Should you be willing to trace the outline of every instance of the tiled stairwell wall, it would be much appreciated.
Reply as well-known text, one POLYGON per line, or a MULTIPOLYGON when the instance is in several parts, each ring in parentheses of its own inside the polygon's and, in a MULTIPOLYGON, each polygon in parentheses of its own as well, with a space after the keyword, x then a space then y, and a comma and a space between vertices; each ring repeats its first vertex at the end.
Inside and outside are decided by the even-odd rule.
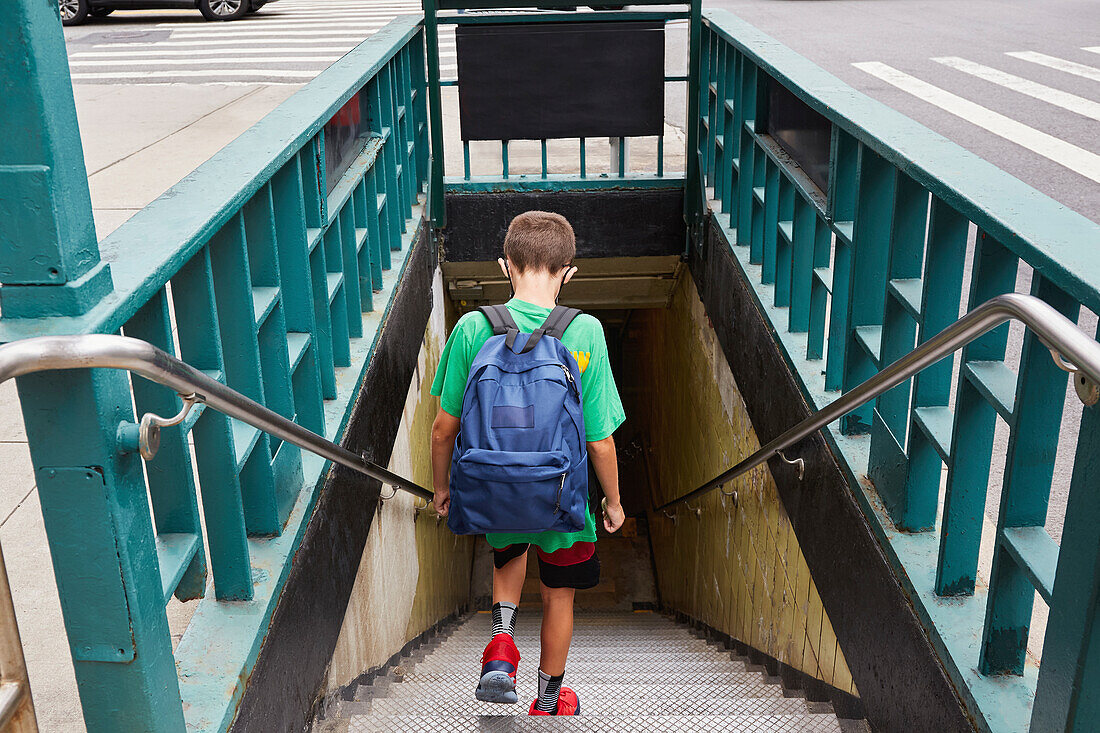
MULTIPOLYGON (((426 503, 400 491, 395 497, 384 502, 372 524, 325 685, 326 694, 348 684, 359 675, 383 664, 409 641, 468 602, 473 541, 471 537, 456 537, 430 512, 417 510, 426 503)), ((432 486, 430 459, 430 428, 439 407, 439 399, 428 394, 446 338, 441 276, 437 270, 433 282, 433 307, 406 402, 389 469, 427 487, 432 486)), ((384 487, 384 497, 391 491, 384 487)))
MULTIPOLYGON (((736 501, 717 492, 676 510, 675 519, 654 511, 649 516, 661 602, 789 665, 855 696, 859 696, 768 468, 763 465, 724 488, 737 490, 736 501)), ((619 379, 628 398, 628 419, 643 431, 654 506, 685 494, 760 447, 743 400, 690 277, 682 277, 668 310, 636 310, 629 321, 619 379)))

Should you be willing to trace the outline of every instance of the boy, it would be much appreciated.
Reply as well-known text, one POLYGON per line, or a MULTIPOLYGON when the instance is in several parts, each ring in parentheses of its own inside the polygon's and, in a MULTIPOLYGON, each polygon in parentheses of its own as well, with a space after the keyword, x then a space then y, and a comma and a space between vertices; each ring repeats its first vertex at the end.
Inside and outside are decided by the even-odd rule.
MULTIPOLYGON (((493 595, 493 635, 483 655, 482 677, 475 694, 480 700, 516 703, 515 678, 519 657, 513 638, 517 609, 525 579, 528 549, 534 544, 538 557, 543 607, 538 695, 529 708, 530 715, 578 715, 580 703, 574 691, 561 685, 573 628, 573 605, 575 590, 594 587, 599 581, 600 564, 595 551, 595 520, 589 506, 583 531, 572 533, 486 534, 494 556, 493 595)), ((561 288, 578 270, 571 265, 576 252, 574 232, 567 219, 555 213, 529 211, 514 218, 505 237, 504 256, 497 261, 512 284, 514 296, 506 305, 522 332, 531 332, 540 326, 556 304, 561 288)), ((582 403, 589 460, 606 495, 603 523, 608 532, 619 530, 625 518, 620 501, 616 455, 612 434, 626 419, 610 367, 602 326, 596 318, 582 314, 574 319, 560 339, 580 366, 582 403)), ((470 364, 493 332, 486 317, 476 310, 461 317, 445 347, 431 393, 443 398, 432 432, 432 458, 436 511, 445 517, 449 508, 449 472, 470 364)))

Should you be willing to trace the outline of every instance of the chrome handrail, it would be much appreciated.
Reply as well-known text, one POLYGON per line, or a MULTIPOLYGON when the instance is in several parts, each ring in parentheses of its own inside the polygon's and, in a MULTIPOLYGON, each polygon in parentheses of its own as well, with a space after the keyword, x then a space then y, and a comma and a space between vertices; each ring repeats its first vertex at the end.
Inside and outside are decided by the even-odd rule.
MULTIPOLYGON (((265 407, 150 344, 140 340, 119 335, 94 334, 90 335, 34 337, 0 345, 0 384, 11 378, 42 371, 93 368, 110 368, 123 369, 175 390, 186 403, 199 402, 281 439, 329 460, 430 501, 434 497, 432 492, 322 437, 265 407)), ((142 420, 142 424, 155 424, 163 418, 142 420)))
POLYGON ((819 430, 932 365, 1010 319, 1016 319, 1030 329, 1051 352, 1055 361, 1062 368, 1073 373, 1078 394, 1087 405, 1095 402, 1100 381, 1100 345, 1053 307, 1035 296, 1010 293, 995 297, 965 315, 940 333, 845 394, 792 427, 734 466, 685 495, 661 505, 654 511, 663 511, 701 496, 749 471, 819 430))

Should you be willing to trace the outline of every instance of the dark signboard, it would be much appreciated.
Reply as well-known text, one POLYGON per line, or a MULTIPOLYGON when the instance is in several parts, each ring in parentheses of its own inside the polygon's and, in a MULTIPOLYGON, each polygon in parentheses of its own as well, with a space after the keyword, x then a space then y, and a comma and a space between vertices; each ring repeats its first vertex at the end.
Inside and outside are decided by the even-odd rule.
POLYGON ((562 22, 511 24, 459 25, 456 30, 461 132, 463 140, 502 140, 661 135, 664 115, 664 35, 662 22, 633 21, 605 23, 562 22))

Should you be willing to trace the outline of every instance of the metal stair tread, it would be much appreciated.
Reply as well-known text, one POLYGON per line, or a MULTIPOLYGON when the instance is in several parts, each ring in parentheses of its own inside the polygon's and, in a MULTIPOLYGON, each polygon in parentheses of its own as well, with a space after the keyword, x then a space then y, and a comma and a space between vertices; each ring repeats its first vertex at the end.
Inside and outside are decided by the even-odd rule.
MULTIPOLYGON (((577 684, 630 684, 651 686, 656 684, 729 685, 760 686, 781 690, 777 685, 765 682, 763 676, 757 672, 651 672, 640 673, 636 671, 620 674, 593 673, 589 671, 581 670, 574 673, 571 669, 568 680, 577 684)), ((401 682, 393 681, 392 686, 419 684, 468 684, 471 679, 476 679, 476 668, 474 673, 438 672, 421 673, 416 671, 406 674, 401 682)))
MULTIPOLYGON (((636 694, 630 697, 617 698, 580 690, 581 710, 587 716, 592 717, 632 715, 641 710, 651 715, 811 715, 803 698, 770 697, 730 698, 668 697, 664 698, 636 694)), ((433 716, 492 715, 501 714, 503 705, 479 701, 473 698, 472 689, 463 700, 434 699, 430 697, 408 698, 381 697, 370 702, 370 715, 424 715, 433 716)), ((530 694, 522 697, 517 707, 524 709, 536 695, 530 694)))
MULTIPOLYGON (((722 651, 721 647, 709 644, 699 639, 656 640, 650 639, 615 639, 599 647, 610 649, 634 651, 671 649, 709 651, 722 651)), ((433 648, 440 651, 459 650, 463 651, 474 650, 480 653, 487 641, 483 637, 478 639, 460 640, 446 640, 433 648)), ((538 638, 515 637, 517 645, 521 648, 533 646, 538 647, 538 638)), ((595 645, 585 645, 590 649, 595 645)))
MULTIPOLYGON (((584 665, 589 672, 614 673, 629 673, 638 670, 637 663, 621 662, 589 662, 584 665)), ((691 662, 692 669, 698 671, 726 671, 731 662, 715 661, 702 661, 700 662, 691 662)), ((431 658, 415 666, 415 672, 436 671, 446 671, 453 670, 455 666, 452 662, 441 663, 433 665, 431 658)))
POLYGON ((353 716, 349 722, 348 733, 420 733, 427 731, 442 733, 521 733, 525 731, 629 731, 633 733, 729 732, 746 733, 841 733, 840 724, 833 715, 802 715, 626 716, 592 717, 588 716, 541 718, 521 715, 484 716, 472 715, 449 719, 435 716, 353 716))
MULTIPOLYGON (((631 715, 642 709, 651 715, 813 715, 802 698, 718 698, 709 700, 652 699, 648 700, 636 698, 627 700, 601 699, 591 696, 581 697, 581 711, 592 719, 606 716, 631 715)), ((424 715, 439 716, 490 715, 499 714, 500 704, 471 699, 461 702, 448 702, 425 699, 416 701, 385 698, 371 701, 371 715, 424 715)), ((518 704, 518 708, 525 712, 531 697, 518 704)))
MULTIPOLYGON (((798 700, 803 698, 785 697, 781 686, 761 683, 753 684, 740 683, 699 685, 695 684, 639 684, 626 682, 598 683, 574 678, 570 675, 568 684, 584 696, 623 700, 648 700, 657 699, 706 700, 751 698, 759 700, 764 698, 798 700)), ((460 702, 470 699, 477 679, 467 678, 461 683, 447 687, 435 682, 402 682, 385 689, 385 697, 394 700, 423 699, 436 703, 456 701, 460 702)), ((533 699, 538 692, 534 677, 519 682, 516 689, 522 699, 525 695, 533 699)))
MULTIPOLYGON (((653 651, 626 651, 609 646, 597 649, 571 649, 569 656, 570 665, 574 665, 588 661, 619 661, 633 663, 639 663, 650 661, 657 663, 697 660, 709 660, 727 662, 733 662, 731 652, 706 650, 694 651, 673 651, 669 650, 653 651)), ((452 652, 440 650, 427 653, 423 661, 444 661, 460 664, 468 662, 471 656, 471 652, 452 652)), ((481 654, 479 649, 475 654, 479 659, 481 654)))

